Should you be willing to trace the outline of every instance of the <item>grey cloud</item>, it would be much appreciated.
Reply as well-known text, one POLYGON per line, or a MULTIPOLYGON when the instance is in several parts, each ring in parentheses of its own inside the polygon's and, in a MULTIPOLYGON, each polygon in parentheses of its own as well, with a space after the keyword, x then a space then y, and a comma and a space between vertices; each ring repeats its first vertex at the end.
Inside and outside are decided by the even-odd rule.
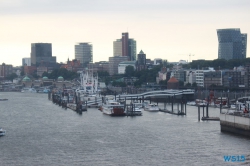
POLYGON ((118 0, 56 0, 11 0, 7 1, 3 0, 0 0, 0 13, 5 14, 40 13, 47 13, 70 12, 104 12, 102 11, 111 12, 128 12, 133 11, 137 12, 144 11, 179 11, 206 10, 210 10, 230 8, 249 8, 250 4, 249 0, 212 0, 208 1, 192 0, 187 1, 185 0, 131 0, 122 1, 118 0))

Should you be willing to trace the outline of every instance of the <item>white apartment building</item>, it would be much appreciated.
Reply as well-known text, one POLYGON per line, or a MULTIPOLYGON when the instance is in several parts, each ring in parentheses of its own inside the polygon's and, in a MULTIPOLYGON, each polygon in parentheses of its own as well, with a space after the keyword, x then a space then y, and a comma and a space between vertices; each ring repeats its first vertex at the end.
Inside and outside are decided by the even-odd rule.
POLYGON ((197 86, 204 87, 204 72, 208 72, 215 71, 214 68, 208 68, 208 70, 196 70, 196 82, 197 86))
POLYGON ((195 81, 196 83, 196 71, 194 70, 186 70, 186 79, 185 84, 190 83, 192 85, 195 81))

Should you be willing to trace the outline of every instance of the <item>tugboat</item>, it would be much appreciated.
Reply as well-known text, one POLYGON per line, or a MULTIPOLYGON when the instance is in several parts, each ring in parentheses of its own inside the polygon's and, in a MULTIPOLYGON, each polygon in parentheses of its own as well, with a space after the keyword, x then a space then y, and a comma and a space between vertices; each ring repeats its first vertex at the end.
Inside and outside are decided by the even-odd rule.
POLYGON ((0 136, 4 136, 6 132, 6 131, 1 128, 0 129, 0 136))

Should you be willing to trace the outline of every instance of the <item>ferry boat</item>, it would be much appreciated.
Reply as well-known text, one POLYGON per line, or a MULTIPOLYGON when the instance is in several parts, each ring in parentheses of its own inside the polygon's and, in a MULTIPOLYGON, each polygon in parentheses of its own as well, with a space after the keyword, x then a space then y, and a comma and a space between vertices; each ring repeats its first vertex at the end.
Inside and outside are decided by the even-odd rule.
POLYGON ((149 104, 145 106, 144 109, 145 111, 154 112, 158 112, 159 111, 159 107, 155 104, 149 104))
POLYGON ((104 114, 112 116, 124 116, 126 115, 124 111, 124 105, 123 105, 118 102, 114 100, 108 100, 102 105, 101 109, 104 114))
POLYGON ((6 131, 1 128, 0 129, 0 136, 4 136, 6 132, 6 131))

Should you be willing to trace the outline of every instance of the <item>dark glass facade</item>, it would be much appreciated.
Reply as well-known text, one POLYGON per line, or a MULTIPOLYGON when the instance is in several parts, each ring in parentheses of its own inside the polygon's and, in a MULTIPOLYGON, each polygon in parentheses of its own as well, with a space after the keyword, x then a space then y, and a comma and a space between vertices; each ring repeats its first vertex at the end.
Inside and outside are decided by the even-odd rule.
POLYGON ((247 38, 247 34, 241 34, 240 29, 218 29, 217 32, 218 40, 219 44, 218 51, 218 59, 227 59, 225 60, 234 59, 242 59, 246 58, 246 54, 247 38))
POLYGON ((52 44, 50 43, 32 43, 31 46, 31 65, 36 65, 42 62, 51 63, 56 63, 56 57, 52 57, 52 44))

